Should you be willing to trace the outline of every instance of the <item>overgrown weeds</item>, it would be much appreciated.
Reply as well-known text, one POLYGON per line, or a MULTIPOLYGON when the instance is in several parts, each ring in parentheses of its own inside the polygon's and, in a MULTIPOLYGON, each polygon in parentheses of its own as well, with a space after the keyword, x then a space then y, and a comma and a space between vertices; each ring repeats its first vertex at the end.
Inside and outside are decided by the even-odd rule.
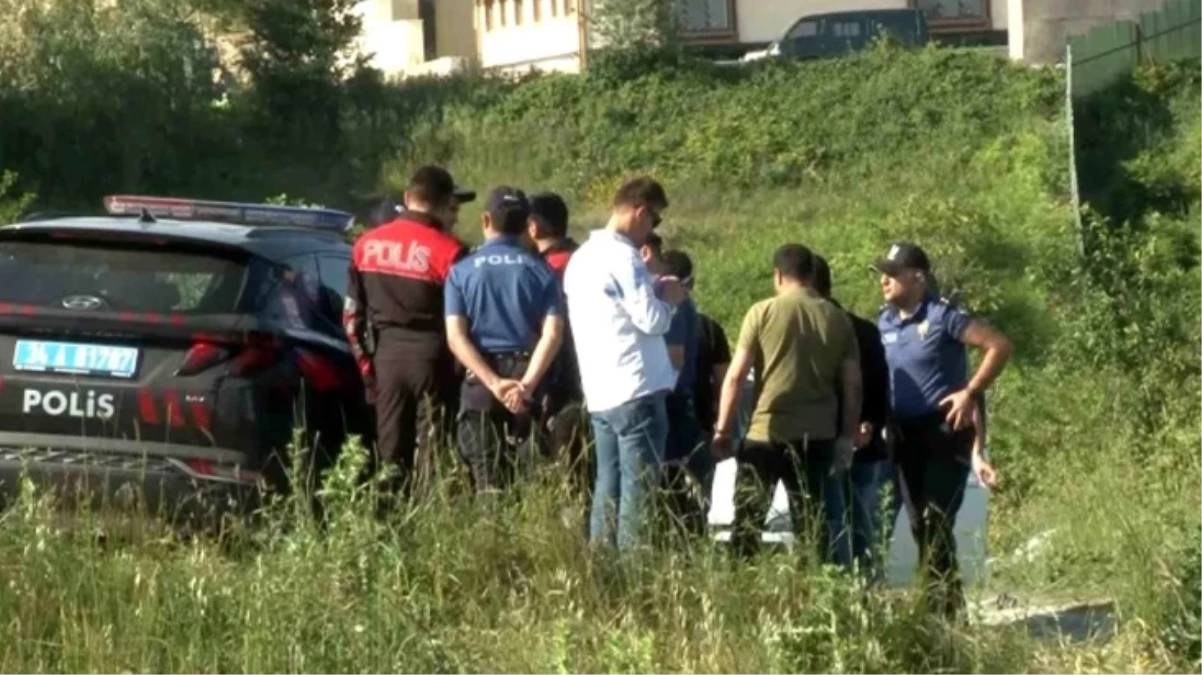
POLYGON ((576 499, 551 470, 498 504, 484 505, 456 492, 455 477, 444 478, 425 502, 381 520, 373 517, 374 490, 358 483, 363 455, 350 446, 324 482, 325 527, 303 519, 304 505, 282 503, 235 556, 222 552, 203 537, 184 542, 146 532, 112 548, 101 545, 87 526, 61 530, 49 499, 28 488, 0 524, 0 579, 8 589, 0 603, 0 620, 7 628, 7 646, 0 661, 3 671, 153 670, 159 672, 256 671, 589 672, 640 671, 873 672, 883 670, 980 672, 1022 669, 1018 649, 1031 649, 1020 631, 949 627, 922 612, 906 595, 866 589, 860 582, 829 569, 810 567, 786 552, 769 555, 752 565, 734 564, 719 548, 707 546, 689 555, 670 545, 625 560, 590 549, 583 539, 580 515, 565 520, 563 507, 576 499))

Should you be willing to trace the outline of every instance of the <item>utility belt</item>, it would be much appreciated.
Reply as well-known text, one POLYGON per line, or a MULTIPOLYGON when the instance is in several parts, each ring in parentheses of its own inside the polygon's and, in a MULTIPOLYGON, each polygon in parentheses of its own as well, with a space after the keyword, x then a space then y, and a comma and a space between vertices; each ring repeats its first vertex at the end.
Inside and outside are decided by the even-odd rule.
MULTIPOLYGON (((532 357, 532 351, 512 351, 510 352, 498 352, 482 353, 481 355, 499 377, 520 377, 528 366, 532 357)), ((465 382, 479 382, 478 376, 469 370, 465 377, 465 382)))
MULTIPOLYGON (((461 389, 461 412, 477 412, 500 411, 504 407, 483 384, 475 373, 467 371, 461 389)), ((518 351, 516 352, 504 352, 482 353, 482 357, 499 377, 507 379, 520 379, 525 373, 530 361, 531 355, 530 351, 518 351)))
POLYGON ((920 444, 931 446, 927 449, 937 454, 947 453, 955 455, 962 454, 971 449, 974 430, 970 427, 957 431, 952 429, 946 418, 946 414, 941 411, 910 418, 891 420, 887 426, 888 432, 886 437, 888 450, 891 457, 904 447, 920 444))

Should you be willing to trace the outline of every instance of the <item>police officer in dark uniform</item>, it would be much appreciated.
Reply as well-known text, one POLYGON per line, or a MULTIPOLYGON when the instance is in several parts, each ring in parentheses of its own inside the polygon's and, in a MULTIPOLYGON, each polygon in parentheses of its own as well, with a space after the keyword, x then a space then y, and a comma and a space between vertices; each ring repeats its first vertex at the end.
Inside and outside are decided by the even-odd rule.
POLYGON ((986 459, 974 450, 974 417, 979 416, 978 397, 1001 373, 1013 348, 1008 338, 984 322, 934 294, 929 258, 919 246, 905 242, 895 244, 872 266, 880 272, 882 291, 887 304, 877 317, 890 373, 892 420, 890 432, 900 494, 906 506, 928 582, 928 595, 933 609, 951 617, 963 609, 964 599, 958 576, 953 529, 970 470, 982 477, 993 475, 986 459), (966 348, 970 346, 983 351, 983 358, 975 373, 970 374, 966 348))
POLYGON ((414 173, 404 193, 405 210, 391 220, 368 231, 355 242, 343 317, 346 333, 377 415, 376 455, 381 468, 397 470, 382 488, 389 494, 404 490, 411 482, 423 420, 430 419, 444 432, 450 429, 445 407, 454 407, 455 366, 447 347, 443 319, 443 287, 452 265, 466 254, 466 247, 451 232, 456 222, 460 203, 474 199, 475 193, 457 187, 448 171, 435 166, 423 166, 414 173))
POLYGON ((526 236, 530 205, 523 191, 505 185, 491 191, 481 220, 486 242, 452 269, 447 285, 445 313, 449 347, 467 371, 462 387, 459 418, 459 447, 479 494, 504 489, 522 468, 533 460, 543 381, 562 343, 561 290, 552 270, 533 252, 526 236))

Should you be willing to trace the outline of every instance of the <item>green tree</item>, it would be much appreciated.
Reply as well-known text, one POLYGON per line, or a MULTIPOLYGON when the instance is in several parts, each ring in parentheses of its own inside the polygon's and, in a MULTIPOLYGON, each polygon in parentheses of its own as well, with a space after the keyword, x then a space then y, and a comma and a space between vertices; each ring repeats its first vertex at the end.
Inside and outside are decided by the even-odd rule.
POLYGON ((362 28, 361 18, 354 12, 355 0, 238 0, 231 4, 248 33, 241 49, 242 65, 254 83, 253 95, 260 121, 269 125, 270 137, 285 147, 303 149, 307 152, 333 150, 340 136, 341 82, 364 67, 365 59, 354 47, 362 28), (313 148, 314 139, 322 139, 327 147, 313 148))
POLYGON ((684 57, 680 36, 679 19, 675 0, 595 0, 587 17, 591 43, 595 49, 595 56, 589 66, 595 76, 634 77, 659 68, 670 67, 680 63, 684 57))
POLYGON ((98 3, 91 0, 62 0, 50 3, 33 0, 0 0, 0 108, 4 122, 0 127, 0 158, 24 180, 37 181, 39 201, 61 205, 81 203, 93 205, 104 192, 122 189, 171 190, 204 172, 206 161, 225 146, 208 133, 222 128, 210 110, 215 96, 212 75, 218 60, 188 0, 124 0, 118 3, 98 3))

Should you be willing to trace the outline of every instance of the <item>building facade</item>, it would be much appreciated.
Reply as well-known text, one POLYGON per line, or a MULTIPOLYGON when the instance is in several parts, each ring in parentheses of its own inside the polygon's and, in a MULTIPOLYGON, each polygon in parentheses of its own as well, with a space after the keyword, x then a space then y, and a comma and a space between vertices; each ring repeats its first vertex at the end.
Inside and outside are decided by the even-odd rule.
MULTIPOLYGON (((442 72, 455 65, 474 61, 486 69, 515 72, 537 69, 545 71, 577 72, 586 64, 590 44, 588 20, 591 0, 363 0, 359 6, 365 23, 360 48, 373 55, 373 65, 392 75, 442 72)), ((1012 10, 1008 10, 1008 0, 670 0, 675 3, 685 41, 696 46, 748 51, 775 41, 802 16, 829 12, 916 7, 926 12, 933 35, 1006 31, 1012 10)))
POLYGON ((473 0, 362 0, 355 8, 362 19, 363 31, 359 41, 359 49, 370 56, 371 64, 391 76, 402 76, 449 73, 476 60, 478 47, 475 29, 473 0))
POLYGON ((1009 44, 1010 58, 1032 64, 1048 64, 1062 61, 1068 36, 1086 32, 1096 26, 1119 20, 1135 20, 1141 12, 1157 9, 1165 4, 1163 0, 1081 0, 1049 2, 1045 0, 1009 0, 1010 25, 1009 44))
MULTIPOLYGON (((1007 0, 672 0, 676 5, 684 41, 696 46, 750 50, 775 41, 802 16, 827 12, 916 7, 926 11, 933 35, 1006 30, 1008 19, 1007 0)), ((578 72, 587 59, 588 48, 595 45, 589 38, 587 17, 590 4, 587 0, 474 0, 480 64, 487 69, 520 71, 535 68, 546 71, 578 72)))
POLYGON ((478 56, 481 66, 487 69, 517 72, 533 69, 554 72, 579 72, 587 56, 587 33, 586 16, 581 7, 582 0, 473 0, 478 41, 478 56))

